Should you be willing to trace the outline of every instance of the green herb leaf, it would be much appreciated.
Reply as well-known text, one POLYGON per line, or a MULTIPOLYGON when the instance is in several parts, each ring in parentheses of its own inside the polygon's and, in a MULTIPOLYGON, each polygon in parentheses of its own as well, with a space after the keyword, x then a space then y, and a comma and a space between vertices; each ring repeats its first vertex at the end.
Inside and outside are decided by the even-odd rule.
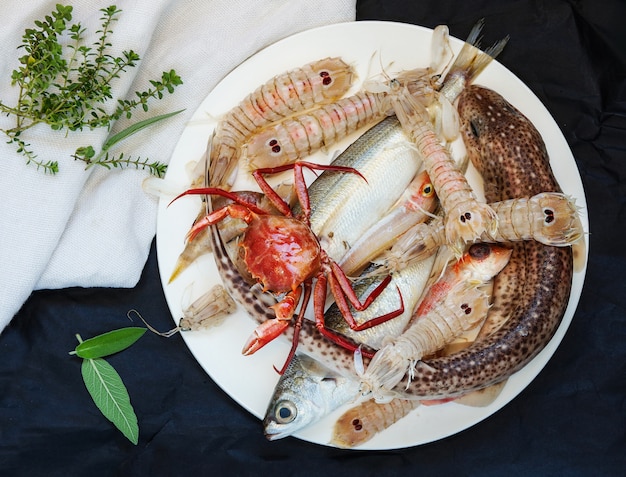
MULTIPOLYGON (((123 51, 119 57, 111 54, 113 28, 121 11, 114 5, 101 9, 101 27, 95 32, 100 35, 92 45, 85 45, 85 30, 79 22, 72 23, 72 6, 57 5, 50 15, 45 15, 43 20, 34 20, 35 28, 27 28, 18 47, 23 53, 17 60, 20 66, 12 72, 10 85, 18 87, 17 105, 13 106, 6 104, 0 99, 0 114, 15 117, 14 127, 0 130, 16 147, 16 151, 44 172, 54 174, 58 171, 58 163, 39 160, 33 149, 19 136, 40 123, 46 124, 54 131, 81 131, 85 128, 94 129, 103 127, 109 129, 122 116, 129 118, 136 109, 148 110, 150 100, 161 100, 165 92, 173 93, 175 87, 182 84, 182 80, 173 69, 162 73, 161 80, 149 80, 150 87, 142 91, 135 91, 135 100, 122 100, 113 98, 114 83, 120 76, 138 63, 140 56, 134 51, 123 51), (102 107, 110 101, 117 102, 116 108, 102 107)), ((137 124, 111 138, 103 150, 98 152, 91 146, 79 148, 74 158, 86 162, 88 166, 95 164, 108 168, 132 166, 141 167, 161 177, 166 167, 162 163, 136 160, 109 158, 106 150, 112 145, 143 128, 169 116, 164 115, 137 124)))
POLYGON ((111 331, 86 340, 79 343, 75 350, 75 354, 81 358, 88 359, 101 358, 121 351, 127 348, 137 341, 146 331, 146 328, 140 327, 126 327, 120 329, 111 331))
POLYGON ((139 432, 137 419, 126 388, 119 375, 111 365, 103 359, 83 359, 81 370, 86 387, 94 402, 104 416, 112 422, 133 444, 137 445, 139 432))
POLYGON ((180 113, 184 111, 184 109, 156 116, 138 122, 112 136, 106 141, 102 147, 102 150, 105 151, 115 144, 126 138, 151 125, 180 113))

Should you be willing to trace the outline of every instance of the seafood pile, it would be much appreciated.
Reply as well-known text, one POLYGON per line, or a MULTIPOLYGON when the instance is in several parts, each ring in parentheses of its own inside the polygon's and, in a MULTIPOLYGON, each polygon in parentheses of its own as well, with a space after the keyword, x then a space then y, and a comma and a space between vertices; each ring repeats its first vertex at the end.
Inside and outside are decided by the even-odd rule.
POLYGON ((343 58, 324 58, 274 77, 252 92, 219 120, 207 147, 205 172, 193 178, 194 187, 176 196, 199 195, 201 206, 171 280, 177 279, 197 256, 211 252, 225 288, 208 290, 211 297, 185 313, 184 329, 195 330, 215 316, 224 319, 232 309, 231 296, 258 324, 241 352, 250 356, 282 335, 291 342, 264 420, 265 435, 272 440, 290 435, 347 404, 354 405, 337 420, 331 442, 338 447, 356 447, 421 406, 450 402, 482 407, 495 398, 508 378, 540 352, 554 335, 567 305, 573 270, 572 246, 584 236, 575 203, 562 192, 552 173, 543 140, 531 122, 494 91, 472 84, 477 76, 505 46, 506 38, 485 51, 478 49, 479 22, 456 57, 451 51, 446 26, 434 30, 431 65, 364 82, 361 89, 351 93, 357 74, 343 58), (484 181, 484 198, 474 190, 464 174, 469 162, 455 159, 452 144, 460 135, 469 161, 484 181), (356 132, 361 135, 329 164, 309 162, 307 158, 356 132), (244 170, 254 178, 258 191, 232 191, 236 176, 244 170), (277 174, 288 182, 278 184, 270 178, 277 174))

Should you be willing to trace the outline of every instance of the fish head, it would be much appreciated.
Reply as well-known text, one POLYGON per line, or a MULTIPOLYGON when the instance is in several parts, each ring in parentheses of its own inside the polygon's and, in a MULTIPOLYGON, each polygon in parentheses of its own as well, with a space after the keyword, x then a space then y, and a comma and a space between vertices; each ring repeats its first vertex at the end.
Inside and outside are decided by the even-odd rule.
POLYGON ((349 395, 341 391, 346 379, 310 358, 304 355, 296 355, 279 381, 267 409, 263 422, 265 436, 269 440, 274 440, 286 437, 318 421, 336 408, 354 397, 358 388, 358 384, 354 384, 354 391, 349 395))
POLYGON ((417 174, 407 188, 398 202, 404 202, 406 210, 413 212, 416 211, 421 211, 428 215, 434 213, 438 205, 438 198, 434 187, 428 173, 424 170, 417 174))
POLYGON ((527 197, 548 190, 542 182, 554 184, 549 188, 558 187, 549 167, 549 160, 545 144, 541 135, 528 118, 502 96, 490 89, 473 85, 465 89, 459 98, 458 109, 462 136, 468 158, 483 178, 485 186, 485 197, 489 202, 515 197, 527 197), (496 172, 505 167, 508 177, 534 177, 532 182, 508 180, 496 172), (538 175, 537 170, 543 171, 538 175))
POLYGON ((458 110, 461 127, 461 131, 465 143, 469 146, 469 153, 474 153, 483 149, 487 141, 489 141, 494 129, 499 126, 493 123, 497 122, 496 118, 500 108, 499 102, 497 97, 491 95, 491 90, 485 88, 474 86, 469 86, 459 95, 458 106, 458 110))
POLYGON ((477 283, 485 283, 498 274, 507 264, 512 253, 512 249, 500 245, 487 243, 476 243, 471 245, 462 259, 468 279, 477 283))
POLYGON ((275 387, 274 393, 270 401, 263 420, 264 433, 268 440, 274 440, 286 437, 318 421, 340 406, 356 398, 359 387, 358 380, 345 377, 331 370, 314 359, 302 354, 296 354, 275 387))

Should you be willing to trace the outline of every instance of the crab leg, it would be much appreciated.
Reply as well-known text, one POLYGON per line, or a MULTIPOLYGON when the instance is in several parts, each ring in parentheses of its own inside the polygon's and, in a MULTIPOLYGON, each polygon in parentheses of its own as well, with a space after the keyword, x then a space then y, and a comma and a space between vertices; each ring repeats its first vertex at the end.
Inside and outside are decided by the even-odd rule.
MULTIPOLYGON (((324 307, 323 305, 326 299, 327 291, 327 280, 325 276, 319 277, 314 290, 315 328, 327 339, 343 348, 352 352, 356 351, 359 346, 352 341, 325 327, 324 312, 324 307)), ((372 358, 374 354, 366 351, 362 350, 363 355, 368 358, 372 358)))
MULTIPOLYGON (((359 325, 350 311, 350 305, 358 311, 363 311, 369 306, 389 283, 390 277, 383 281, 361 303, 341 267, 330 258, 322 248, 319 239, 310 228, 311 208, 303 169, 346 172, 354 173, 364 180, 364 176, 353 167, 314 164, 305 162, 258 170, 253 173, 259 187, 281 215, 273 215, 249 201, 221 188, 207 187, 186 191, 174 200, 185 195, 208 195, 207 204, 210 212, 193 226, 188 236, 191 241, 204 228, 215 225, 227 217, 241 219, 248 225, 239 244, 243 249, 242 259, 250 276, 263 287, 263 292, 270 292, 275 297, 284 296, 270 307, 275 315, 256 329, 244 346, 242 353, 246 356, 252 354, 284 332, 290 325, 296 308, 301 301, 303 290, 304 296, 296 322, 296 335, 303 326, 304 313, 312 292, 312 279, 317 279, 314 296, 315 321, 322 333, 336 343, 354 349, 353 345, 327 331, 324 325, 324 307, 329 279, 331 291, 345 313, 348 324, 353 330, 366 329, 394 318, 404 312, 404 304, 400 295, 400 308, 359 325), (266 181, 263 175, 287 171, 294 170, 295 188, 301 207, 300 217, 295 217, 289 206, 266 181), (222 196, 236 202, 213 211, 211 205, 210 195, 222 196)), ((218 231, 212 232, 213 246, 220 245, 215 252, 220 264, 223 246, 218 231)), ((284 369, 294 355, 299 338, 295 335, 284 369)))
POLYGON ((275 369, 281 376, 285 372, 296 352, 299 342, 300 332, 302 328, 304 317, 304 313, 311 297, 312 280, 308 280, 303 284, 304 290, 304 294, 301 309, 295 321, 291 347, 283 366, 280 370, 275 369))
MULTIPOLYGON (((302 287, 298 287, 297 289, 290 292, 278 303, 269 307, 274 310, 276 317, 260 324, 248 339, 242 350, 242 354, 246 355, 250 355, 254 353, 284 332, 290 324, 293 317, 293 311, 299 301, 302 294, 302 287)), ((305 292, 305 300, 309 300, 305 292)))
POLYGON ((254 353, 279 336, 290 326, 291 319, 287 320, 280 319, 277 317, 266 321, 257 326, 246 342, 242 350, 243 355, 248 356, 254 353))
POLYGON ((348 305, 348 301, 358 311, 364 311, 381 293, 391 280, 391 276, 388 276, 367 296, 365 302, 361 304, 358 297, 338 265, 334 265, 343 278, 338 279, 335 269, 329 276, 330 289, 344 318, 352 330, 357 331, 362 331, 383 323, 400 315, 404 312, 404 305, 402 296, 398 288, 398 295, 400 299, 400 305, 398 309, 374 318, 360 324, 355 319, 348 305))
MULTIPOLYGON (((355 350, 358 346, 353 342, 326 328, 324 314, 324 305, 327 293, 328 284, 339 308, 350 328, 356 331, 361 331, 383 323, 400 315, 404 312, 404 304, 399 289, 400 305, 398 309, 371 319, 361 324, 356 321, 350 309, 348 302, 359 311, 366 309, 380 294, 391 280, 390 276, 381 282, 366 298, 363 303, 360 302, 349 281, 337 263, 331 262, 332 269, 327 278, 325 274, 320 274, 317 278, 314 301, 315 325, 322 335, 331 341, 346 349, 355 350)), ((366 354, 367 358, 374 355, 366 354)))
POLYGON ((282 213, 287 216, 292 216, 292 212, 288 205, 284 201, 266 181, 264 175, 274 174, 294 169, 295 184, 297 196, 301 206, 302 211, 308 224, 311 211, 310 200, 307 187, 303 173, 303 168, 307 168, 311 170, 333 171, 349 173, 353 173, 359 176, 367 182, 366 178, 355 168, 343 166, 317 164, 305 161, 300 161, 295 163, 274 167, 256 169, 252 174, 262 191, 266 196, 276 207, 282 213))

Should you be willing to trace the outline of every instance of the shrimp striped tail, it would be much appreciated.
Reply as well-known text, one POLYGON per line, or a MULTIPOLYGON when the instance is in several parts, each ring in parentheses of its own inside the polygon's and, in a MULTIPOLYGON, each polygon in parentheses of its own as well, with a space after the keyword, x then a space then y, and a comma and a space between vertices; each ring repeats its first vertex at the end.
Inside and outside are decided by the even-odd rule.
POLYGON ((291 164, 312 154, 335 144, 350 134, 364 127, 373 125, 387 116, 385 93, 372 93, 363 91, 326 105, 322 105, 316 108, 275 123, 253 134, 245 145, 248 168, 253 169, 291 164))
POLYGON ((492 234, 496 234, 498 221, 496 213, 486 204, 478 201, 464 175, 459 169, 447 148, 442 145, 430 122, 424 109, 403 86, 393 93, 392 103, 397 116, 404 130, 415 145, 424 162, 424 166, 430 178, 441 203, 444 213, 445 232, 447 243, 460 254, 466 243, 475 241, 486 231, 492 234))
POLYGON ((211 147, 209 148, 212 180, 210 185, 229 190, 234 182, 242 147, 250 137, 261 129, 291 116, 313 108, 321 104, 329 104, 340 98, 349 90, 356 75, 353 67, 337 57, 318 60, 285 72, 272 78, 249 94, 223 117, 216 127, 211 147))

